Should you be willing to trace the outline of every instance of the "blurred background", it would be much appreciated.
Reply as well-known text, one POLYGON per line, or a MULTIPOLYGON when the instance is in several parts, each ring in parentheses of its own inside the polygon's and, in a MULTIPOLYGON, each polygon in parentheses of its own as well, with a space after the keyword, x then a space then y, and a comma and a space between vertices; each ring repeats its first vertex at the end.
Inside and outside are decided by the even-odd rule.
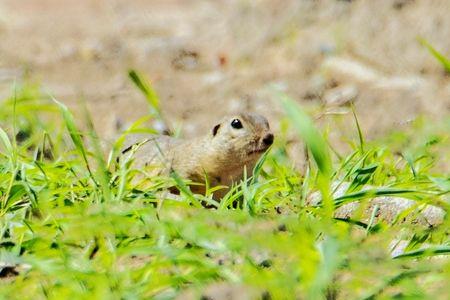
POLYGON ((417 118, 425 115, 427 122, 440 122, 449 116, 450 108, 450 78, 443 65, 430 52, 427 43, 446 56, 450 57, 450 0, 346 0, 261 1, 232 0, 222 1, 176 0, 153 1, 97 0, 0 0, 0 99, 10 95, 14 81, 38 83, 47 91, 76 111, 80 100, 86 101, 100 135, 107 140, 149 111, 144 98, 128 78, 127 71, 134 68, 146 75, 159 95, 163 112, 170 122, 183 128, 183 134, 188 137, 201 134, 225 114, 250 110, 267 115, 276 131, 282 112, 272 89, 282 90, 309 110, 319 123, 329 115, 340 115, 339 120, 333 119, 329 138, 342 141, 342 135, 356 133, 349 103, 353 102, 366 138, 376 138, 406 127, 417 118))

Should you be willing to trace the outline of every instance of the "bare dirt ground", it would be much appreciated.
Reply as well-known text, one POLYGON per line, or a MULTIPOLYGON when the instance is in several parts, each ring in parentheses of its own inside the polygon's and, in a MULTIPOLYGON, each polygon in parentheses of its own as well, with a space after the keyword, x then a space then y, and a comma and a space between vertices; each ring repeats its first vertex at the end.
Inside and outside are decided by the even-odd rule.
MULTIPOLYGON (((75 108, 80 99, 85 99, 93 115, 96 127, 105 139, 113 136, 115 132, 148 112, 144 99, 127 77, 127 70, 134 68, 146 74, 161 97, 163 111, 172 123, 181 124, 186 137, 208 130, 223 114, 251 110, 266 114, 276 129, 283 111, 270 89, 275 86, 315 112, 342 111, 343 102, 353 98, 360 121, 369 139, 403 127, 422 114, 437 122, 449 116, 450 108, 450 76, 444 74, 442 67, 419 42, 417 38, 424 38, 443 53, 450 57, 450 0, 444 0, 266 1, 235 0, 223 1, 175 0, 158 1, 90 0, 0 0, 0 95, 9 94, 14 80, 29 80, 40 83, 57 98, 75 108)), ((343 132, 354 129, 350 113, 344 122, 336 125, 343 132)))

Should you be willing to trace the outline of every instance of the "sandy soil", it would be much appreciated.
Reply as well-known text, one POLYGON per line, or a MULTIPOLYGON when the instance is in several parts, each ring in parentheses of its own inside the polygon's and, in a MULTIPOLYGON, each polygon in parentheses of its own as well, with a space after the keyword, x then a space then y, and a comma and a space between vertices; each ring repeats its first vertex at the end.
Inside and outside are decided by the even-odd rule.
MULTIPOLYGON (((0 96, 9 93, 14 79, 38 81, 57 98, 76 108, 80 99, 86 100, 93 115, 96 127, 105 138, 113 136, 115 132, 148 112, 144 99, 127 78, 127 70, 133 68, 144 72, 152 82, 161 99, 163 110, 172 124, 182 124, 185 136, 196 135, 208 129, 224 114, 246 110, 252 110, 266 114, 276 129, 283 112, 271 89, 281 89, 317 114, 326 111, 349 111, 344 107, 348 100, 354 99, 359 118, 368 137, 376 137, 404 126, 419 115, 426 115, 436 120, 448 117, 450 110, 450 77, 418 41, 421 36, 446 55, 450 57, 450 0, 268 1, 233 0, 225 1, 173 0, 150 1, 96 0, 0 0, 0 96)), ((338 125, 340 132, 355 131, 349 115, 338 125)))

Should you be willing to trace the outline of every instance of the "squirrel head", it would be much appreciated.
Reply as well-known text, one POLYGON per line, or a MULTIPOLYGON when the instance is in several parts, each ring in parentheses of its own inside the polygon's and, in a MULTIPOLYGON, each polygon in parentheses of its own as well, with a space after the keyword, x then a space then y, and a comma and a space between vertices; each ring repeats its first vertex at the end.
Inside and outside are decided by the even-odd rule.
POLYGON ((262 115, 250 113, 242 113, 224 118, 222 122, 214 126, 211 132, 211 145, 216 153, 220 153, 220 157, 224 160, 228 160, 231 166, 235 163, 241 163, 256 162, 259 158, 272 144, 274 139, 274 135, 270 130, 269 124, 266 118, 262 115))

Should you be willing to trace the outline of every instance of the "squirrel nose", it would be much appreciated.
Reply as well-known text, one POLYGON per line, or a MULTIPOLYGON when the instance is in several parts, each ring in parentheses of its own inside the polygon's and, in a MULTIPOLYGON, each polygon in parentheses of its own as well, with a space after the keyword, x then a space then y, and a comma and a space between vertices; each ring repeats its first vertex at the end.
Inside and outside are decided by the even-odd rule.
POLYGON ((274 139, 274 135, 270 133, 266 135, 263 139, 263 143, 268 146, 272 145, 274 139))

